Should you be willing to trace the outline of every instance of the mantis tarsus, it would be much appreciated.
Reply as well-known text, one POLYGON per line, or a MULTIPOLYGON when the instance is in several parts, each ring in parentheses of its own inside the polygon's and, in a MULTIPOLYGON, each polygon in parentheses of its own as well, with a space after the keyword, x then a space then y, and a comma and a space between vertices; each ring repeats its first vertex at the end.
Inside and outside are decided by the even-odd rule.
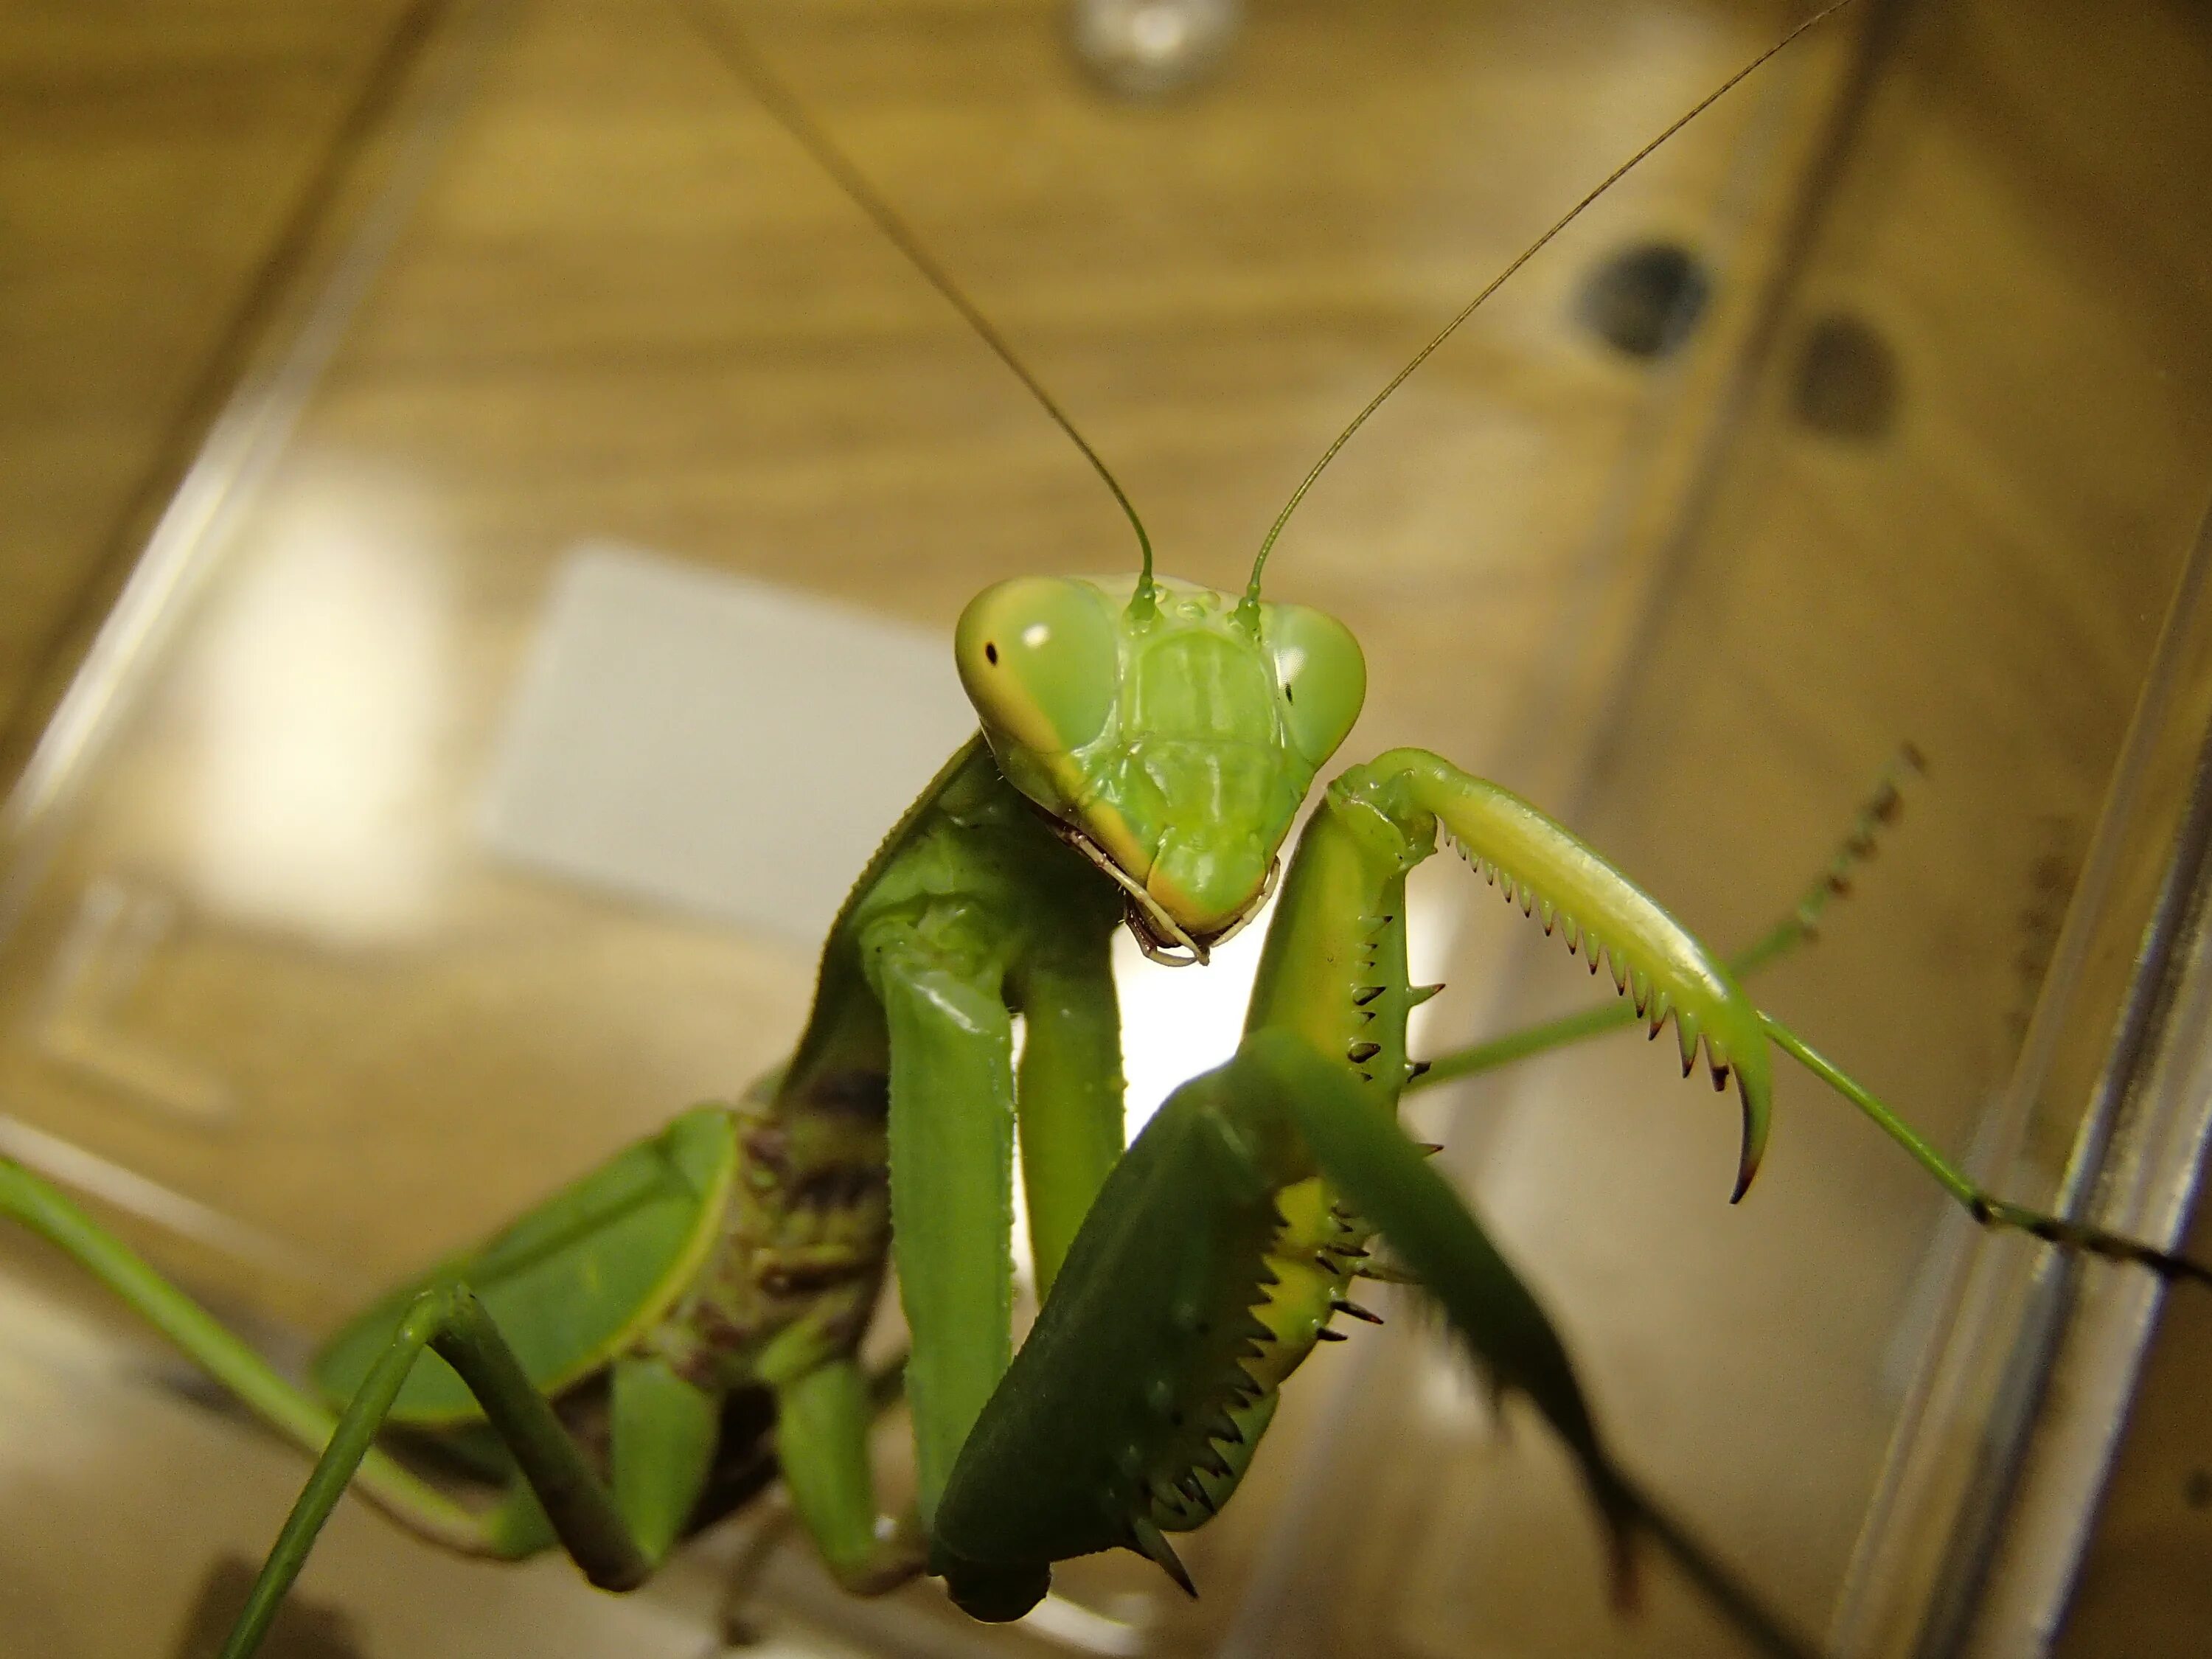
MULTIPOLYGON (((715 1447, 714 1391, 736 1380, 776 1393, 784 1474, 825 1557, 857 1589, 895 1580, 923 1565, 915 1539, 879 1539, 860 1437, 868 1394, 849 1354, 884 1260, 884 1163, 911 1326, 923 1531, 963 1605, 996 1617, 1022 1610, 1059 1554, 1131 1543, 1179 1572, 1164 1534, 1225 1502, 1285 1376, 1340 1309, 1378 1223, 1400 1264, 1432 1287, 1494 1374, 1531 1395, 1574 1448, 1620 1544, 1666 1525, 1604 1450, 1549 1323, 1389 1120, 1407 1068, 1401 877, 1443 829, 1597 963, 1599 943, 1641 1012, 1667 1018, 1740 1090, 1747 1127, 1741 1186, 1763 1136, 1767 1031, 1723 966, 1556 825, 1431 756, 1398 750, 1340 777, 1289 868, 1244 1056, 1184 1091, 1121 1163, 1117 1073, 1102 948, 1123 920, 1155 951, 1199 957, 1253 909, 1297 805, 1356 714, 1364 671, 1348 635, 1310 611, 1242 599, 1152 580, 1114 586, 1021 580, 984 594, 963 619, 959 656, 988 733, 957 757, 861 884, 826 957, 818 1012, 789 1069, 744 1115, 700 1111, 532 1218, 537 1229, 590 1219, 590 1265, 629 1269, 587 1331, 501 1306, 532 1271, 574 1263, 524 1234, 362 1318, 322 1367, 329 1394, 356 1400, 287 1534, 253 1615, 269 1607, 392 1399, 419 1422, 476 1414, 443 1374, 406 1376, 423 1341, 461 1367, 538 1492, 473 1518, 377 1458, 364 1488, 431 1534, 501 1554, 545 1545, 550 1524, 597 1581, 621 1588, 642 1577, 688 1522, 715 1447), (1011 1136, 1020 1133, 1046 1316, 1010 1375, 1005 1261, 1011 1136), (614 1450, 612 1496, 538 1395, 604 1379, 614 1450), (1009 1060, 1009 1010, 1030 1024, 1018 1088, 1009 1060), (459 1279, 483 1289, 495 1316, 487 1322, 459 1279), (1128 746, 1171 732, 1181 753, 1128 746), (518 1376, 494 1327, 524 1350, 518 1376)), ((329 1413, 278 1384, 24 1176, 9 1195, 296 1438, 319 1444, 329 1413)), ((2058 1230, 2062 1241, 2141 1255, 2142 1246, 2058 1230)), ((1825 1065, 1778 1027, 1773 1040, 1819 1070, 1825 1065)))

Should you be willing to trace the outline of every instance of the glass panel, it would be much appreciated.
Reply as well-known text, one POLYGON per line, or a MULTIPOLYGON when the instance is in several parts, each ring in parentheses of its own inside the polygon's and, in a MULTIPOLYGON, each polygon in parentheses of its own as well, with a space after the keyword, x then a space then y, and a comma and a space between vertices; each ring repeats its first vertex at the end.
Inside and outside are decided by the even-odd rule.
MULTIPOLYGON (((283 1358, 392 1279, 474 1237, 692 1100, 728 1095, 781 1057, 805 1013, 813 954, 802 933, 948 744, 927 654, 975 590, 1006 574, 1125 568, 1127 530, 1066 440, 731 75, 684 9, 584 1, 441 10, 419 71, 361 152, 231 403, 11 805, 0 948, 0 1131, 283 1358), (762 746, 736 765, 712 743, 718 720, 762 746), (762 640, 822 639, 769 670, 762 640)), ((1346 450, 1283 538, 1270 589, 1341 615, 1366 644, 1373 691, 1346 755, 1422 742, 1556 810, 1719 942, 1746 939, 1794 902, 1900 739, 1933 759, 1892 848, 1815 951, 1766 982, 1777 1009, 2020 1198, 2052 1191, 2081 1098, 2006 1095, 2201 500, 2211 434, 2184 118, 2202 100, 2172 42, 2065 40, 1982 4, 1844 18, 1794 47, 1620 186, 1500 293, 1346 450), (2094 137, 2118 106, 2162 135, 2124 154, 2094 137)), ((1296 478, 1413 349, 1590 184, 1789 27, 1782 3, 1252 9, 1212 72, 1156 104, 1128 103, 1092 78, 1049 10, 975 3, 747 5, 758 45, 1116 466, 1174 574, 1232 584, 1296 478)), ((1946 1316, 1950 1275, 1973 1255, 1932 1187, 1846 1109, 1787 1079, 1767 1170, 1733 1211, 1735 1111, 1620 1041, 1438 1097, 1419 1111, 1562 1322, 1623 1457, 1808 1629, 1836 1607, 1891 1435, 1946 1316)), ((1586 1654, 1713 1650, 1711 1617, 1661 1574, 1638 1621, 1608 1610, 1594 1529, 1554 1449, 1531 1421, 1507 1437, 1419 1319, 1395 1318, 1300 1379, 1243 1498, 1185 1552, 1206 1598, 1188 1604, 1134 1557, 1078 1563, 1047 1620, 987 1636, 921 1586, 878 1607, 847 1601, 794 1550, 769 1575, 780 1604, 873 1650, 1586 1654)), ((42 1540, 7 1590, 48 1654, 155 1651, 184 1626, 214 1557, 259 1553, 301 1473, 298 1461, 129 1378, 177 1367, 11 1238, 5 1343, 37 1432, 5 1447, 7 1532, 42 1540), (179 1535, 176 1491, 209 1511, 179 1535)), ((556 1561, 514 1572, 437 1559, 364 1512, 332 1528, 305 1588, 368 1651, 697 1654, 736 1534, 700 1544, 642 1599, 609 1603, 556 1561)), ((1432 1044, 1589 997, 1577 967, 1442 861, 1420 889, 1417 945, 1450 966, 1432 1044)))

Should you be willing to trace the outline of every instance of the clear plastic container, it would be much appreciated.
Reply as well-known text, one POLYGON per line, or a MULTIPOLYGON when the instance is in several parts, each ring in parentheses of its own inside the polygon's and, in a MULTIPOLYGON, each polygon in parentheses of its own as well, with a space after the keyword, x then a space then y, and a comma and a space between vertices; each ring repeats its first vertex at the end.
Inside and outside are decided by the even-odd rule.
MULTIPOLYGON (((903 767, 932 769, 927 641, 997 576, 1121 568, 1132 556, 1109 500, 1020 389, 731 76, 684 10, 457 5, 375 134, 9 806, 0 889, 0 1146, 85 1192, 162 1264, 280 1354, 697 1098, 728 1095, 782 1056, 805 1012, 812 957, 800 924, 847 880, 811 855, 886 827, 903 767), (831 631, 781 679, 716 645, 788 602, 831 631), (802 759, 717 760, 697 687, 802 759)), ((1926 751, 1932 775, 1819 946, 1760 981, 1771 1006, 2010 1196, 2050 1202, 2088 1124, 2081 1187, 2111 1139, 2097 1089, 2194 772, 2196 588, 2173 610, 2212 471, 2212 330, 2188 277, 2204 234, 2202 57, 1984 3, 1843 17, 1795 46, 1612 192, 1499 294, 1342 454, 1278 550, 1270 587, 1343 616, 1367 646, 1374 690, 1347 755, 1422 742, 1549 805, 1722 945, 1749 939, 1796 902, 1901 740, 1926 751)), ((1303 469, 1420 340, 1590 184, 1787 27, 1779 9, 1510 5, 1251 12, 1221 73, 1177 102, 1116 104, 1034 9, 747 6, 757 43, 1084 425, 1146 514, 1166 571, 1227 585, 1303 469)), ((1929 1541, 1967 1534, 1976 1498, 1956 1465, 2002 1443, 2004 1387, 2044 1363, 2033 1244, 1983 1239, 1887 1142, 1806 1079, 1784 1079, 1767 1170, 1733 1210, 1735 1111, 1620 1038, 1431 1097, 1419 1113, 1564 1328, 1621 1455, 1792 1618, 1852 1654, 1911 1651, 1973 1572, 1929 1541)), ((1589 1655, 1722 1651, 1712 1615, 1662 1573, 1636 1620, 1607 1608, 1596 1534, 1560 1457, 1532 1419, 1495 1419, 1423 1320, 1405 1316, 1308 1368, 1243 1497, 1190 1547, 1195 1605, 1133 1557, 1078 1564, 1048 1618, 1007 1632, 969 1626, 929 1588, 849 1603, 793 1549, 772 1571, 770 1632, 830 1650, 1589 1655)), ((258 1555, 303 1470, 297 1458, 174 1395, 182 1369, 27 1244, 4 1240, 1 1479, 0 1653, 139 1654, 175 1639, 218 1558, 258 1555)), ((451 1562, 350 1511, 318 1551, 301 1595, 373 1652, 697 1655, 740 1523, 628 1604, 596 1596, 556 1561, 517 1571, 451 1562)), ((1419 947, 1446 965, 1432 1047, 1588 999, 1584 975, 1454 867, 1422 884, 1419 947)), ((1131 1067, 1169 1077, 1199 1049, 1154 1035, 1131 1067)))

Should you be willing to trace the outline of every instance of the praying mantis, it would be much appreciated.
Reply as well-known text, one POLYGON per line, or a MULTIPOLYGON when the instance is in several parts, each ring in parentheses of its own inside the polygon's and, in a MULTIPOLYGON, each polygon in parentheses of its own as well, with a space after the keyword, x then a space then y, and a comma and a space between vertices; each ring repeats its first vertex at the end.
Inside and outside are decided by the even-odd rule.
MULTIPOLYGON (((864 877, 831 957, 849 947, 855 962, 825 962, 825 991, 808 1035, 780 1086, 760 1097, 822 1143, 781 1155, 794 1183, 781 1195, 829 1194, 817 1252, 778 1281, 812 1302, 805 1340, 753 1372, 779 1395, 785 1474, 832 1562, 860 1589, 914 1570, 914 1540, 876 1536, 872 1504, 854 1500, 853 1425, 866 1413, 864 1381, 836 1355, 883 1261, 883 1193, 854 1173, 880 1167, 888 1135, 890 1222, 915 1338, 912 1390, 923 1478, 922 1529, 965 1605, 1002 1615, 1036 1589, 1043 1562, 1024 1553, 1053 1501, 1122 1482, 1120 1542, 1173 1563, 1169 1522, 1195 1520, 1225 1498, 1273 1393, 1244 1359, 1204 1346, 1261 1340, 1271 1351, 1249 1358, 1285 1373, 1300 1352, 1297 1328, 1309 1319, 1316 1339, 1363 1258, 1365 1224, 1379 1223, 1400 1267, 1440 1291, 1492 1370, 1534 1398, 1579 1452, 1594 1494, 1623 1540, 1654 1522, 1595 1435, 1547 1323, 1469 1236, 1462 1211, 1387 1134, 1329 1145, 1331 1129, 1384 1123, 1405 1064, 1403 1018, 1411 1001, 1388 870, 1419 850, 1424 817, 1442 822, 1548 921, 1608 957, 1644 1010, 1695 1026, 1717 1072, 1726 1068, 1747 1119, 1741 1189, 1762 1135, 1767 1037, 1720 964, 1583 848, 1508 799, 1438 763, 1397 752, 1332 784, 1322 824, 1289 860, 1251 1048, 1230 1072, 1194 1084, 1140 1146, 1119 1162, 1119 1133, 1108 1133, 1115 1064, 1102 1036, 1096 996, 1068 999, 1061 1046, 1039 1042, 1055 1018, 1055 983, 1089 983, 1103 934, 1124 922, 1153 951, 1200 957, 1250 912, 1290 823, 1358 707, 1358 647, 1319 615, 1153 580, 994 589, 963 620, 960 660, 985 717, 987 744, 969 746, 934 787, 905 830, 935 836, 864 877), (1210 676, 1261 691, 1279 770, 1258 794, 1268 798, 1230 854, 1182 840, 1172 855, 1132 821, 1143 815, 1126 800, 1097 815, 1076 811, 1097 780, 1061 763, 1104 741, 1103 726, 1071 741, 1100 701, 1097 681, 1063 667, 1051 653, 1013 672, 1020 651, 1043 653, 1053 641, 1112 656, 1121 678, 1105 702, 1122 718, 1124 704, 1164 696, 1156 686, 1204 684, 1210 676), (1165 1249, 1172 1219, 1247 1231, 1278 1227, 1266 1208, 1210 1210, 1224 1190, 1254 1184, 1286 1211, 1308 1204, 1312 1282, 1225 1262, 1164 1316, 1182 1340, 1162 1357, 1208 1373, 1188 1384, 1170 1380, 1170 1410, 1153 1406, 1146 1377, 1136 1402, 1170 1420, 1183 1386, 1187 1416, 1206 1390, 1237 1432, 1197 1419, 1182 1478, 1163 1481, 1165 1470, 1144 1462, 1133 1473, 1101 1431, 1071 1449, 1069 1421, 1095 1421, 1094 1403, 1056 1391, 1110 1369, 1085 1343, 1125 1352, 1130 1326, 1148 1310, 1129 1291, 1147 1283, 1115 1249, 1117 1243, 1165 1249), (1003 1227, 957 1229, 957 1237, 927 1238, 933 1215, 1003 1214, 1007 1182, 1006 1136, 1022 1139, 1041 1279, 1058 1282, 1037 1337, 1009 1373, 1003 1227), (989 994, 1015 983, 1030 1024, 1010 1132, 1000 1035, 989 994), (988 915, 990 939, 980 945, 933 911, 917 921, 895 913, 951 880, 961 899, 988 915), (892 966, 870 966, 867 942, 940 927, 951 935, 951 966, 927 953, 892 966), (1310 981, 1348 948, 1373 949, 1372 979, 1332 988, 1310 981), (961 1125, 988 1143, 934 1143, 963 1098, 987 1097, 994 1109, 980 1124, 961 1125), (1267 1335, 1212 1319, 1206 1304, 1267 1302, 1267 1335), (1109 1466, 1066 1471, 1063 1483, 1035 1480, 1043 1452, 1097 1455, 1109 1466), (964 957, 1003 956, 999 986, 978 985, 964 957), (998 861, 1004 891, 957 885, 981 879, 963 860, 998 861), (1042 939, 1080 939, 1085 961, 1049 962, 1042 939), (1351 1200, 1348 1218, 1322 1200, 1316 1169, 1351 1200), (843 1079, 888 1071, 888 1102, 843 1079), (1194 1192, 1173 1185, 1206 1166, 1221 1180, 1194 1192), (1306 1012, 1331 1003, 1358 1036, 1306 1012), (1069 1121, 1054 1127, 1050 1109, 1066 1105, 1069 1121)), ((670 1545, 705 1431, 684 1386, 689 1355, 616 1372, 615 1437, 633 1414, 665 1460, 627 1485, 617 1465, 614 1504, 648 1561, 670 1545)), ((744 1177, 779 1164, 770 1137, 718 1145, 714 1118, 688 1117, 655 1146, 661 1165, 681 1171, 701 1217, 744 1177)), ((464 1304, 432 1301, 410 1336, 485 1368, 483 1387, 514 1405, 516 1442, 545 1442, 528 1424, 533 1392, 496 1376, 496 1347, 464 1304)), ((563 1358, 628 1359, 631 1319, 708 1246, 672 1194, 678 1235, 614 1329, 563 1358)), ((365 1320, 339 1347, 349 1357, 331 1393, 350 1395, 364 1376, 427 1395, 423 1379, 402 1384, 407 1349, 380 1355, 385 1320, 365 1320)), ((595 1574, 612 1580, 637 1570, 587 1497, 557 1520, 595 1574)), ((502 1544, 542 1542, 519 1501, 502 1544)), ((1298 1267, 1279 1231, 1263 1254, 1298 1267)), ((310 1490, 319 1504, 343 1482, 325 1476, 310 1490)), ((928 939, 883 944, 885 954, 917 951, 928 939)), ((1229 719, 1208 709, 1182 711, 1199 725, 1229 719)), ((635 1179, 634 1164, 610 1166, 607 1182, 635 1179)), ((374 1389, 353 1427, 374 1426, 374 1389)))

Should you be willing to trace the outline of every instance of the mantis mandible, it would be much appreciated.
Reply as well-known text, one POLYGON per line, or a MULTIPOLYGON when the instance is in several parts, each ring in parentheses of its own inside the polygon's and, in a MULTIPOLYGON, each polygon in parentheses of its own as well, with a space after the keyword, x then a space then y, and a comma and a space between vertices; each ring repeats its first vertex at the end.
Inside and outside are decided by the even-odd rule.
MULTIPOLYGON (((1609 865, 1524 803, 1420 751, 1395 750, 1339 776, 1292 856, 1239 1060, 1185 1088, 1125 1159, 1104 941, 1122 924, 1163 958, 1199 962, 1258 907, 1297 810, 1357 714, 1365 670, 1349 634, 1318 613, 1261 599, 1259 564, 1242 597, 1154 579, 1148 548, 1139 575, 1112 584, 1018 580, 983 594, 963 618, 956 648, 985 730, 949 764, 865 874, 830 941, 815 1013, 790 1065, 734 1111, 704 1108, 340 1334, 318 1369, 324 1403, 278 1382, 26 1176, 9 1175, 9 1206, 52 1233, 289 1434, 328 1449, 232 1650, 244 1652, 348 1477, 423 1532, 491 1553, 522 1553, 559 1538, 596 1580, 618 1589, 643 1577, 753 1447, 719 1443, 720 1396, 742 1386, 775 1395, 782 1473, 825 1559, 858 1590, 897 1581, 924 1565, 924 1538, 963 1606, 994 1618, 1022 1612, 1058 1556, 1127 1544, 1181 1573, 1166 1537, 1228 1499, 1288 1374, 1345 1308, 1378 1229, 1396 1267, 1433 1291, 1487 1368, 1533 1400, 1573 1449, 1625 1564, 1639 1533, 1674 1540, 1603 1443, 1550 1322, 1390 1120, 1408 1065, 1402 878, 1442 834, 1618 982, 1635 1010, 1737 1090, 1746 1127, 1739 1195, 1765 1139, 1770 1042, 1878 1114, 1885 1109, 1747 1002, 1734 974, 1609 865), (910 1376, 922 1486, 918 1528, 880 1538, 860 1437, 872 1400, 851 1353, 891 1249, 916 1344, 910 1376), (489 1516, 468 1515, 365 1447, 386 1417, 428 1426, 488 1420, 523 1477, 489 1516), (1045 1316, 1018 1358, 1011 1355, 1006 1260, 1012 1140, 1019 1136, 1045 1316), (604 1389, 606 1449, 543 1401, 604 1389), (466 1378, 410 1367, 427 1343, 466 1378), (568 1293, 589 1268, 606 1293, 586 1305, 568 1293), (1011 1060, 1011 1015, 1030 1031, 1018 1077, 1011 1060)), ((2185 1272, 2147 1248, 1995 1205, 1925 1156, 1979 1218, 2185 1272)))

